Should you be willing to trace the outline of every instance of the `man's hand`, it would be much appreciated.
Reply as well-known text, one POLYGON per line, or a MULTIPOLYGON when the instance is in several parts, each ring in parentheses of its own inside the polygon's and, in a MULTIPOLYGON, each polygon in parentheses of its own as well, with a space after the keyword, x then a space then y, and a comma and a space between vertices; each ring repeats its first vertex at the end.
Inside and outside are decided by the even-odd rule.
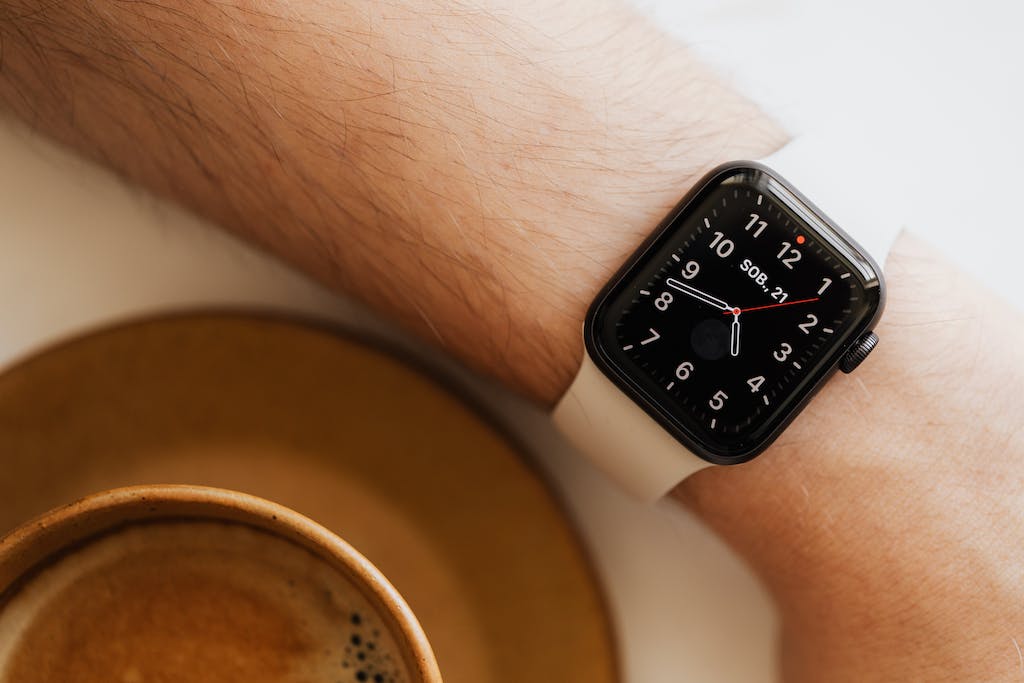
MULTIPOLYGON (((325 2, 174 0, 6 1, 0 7, 0 104, 32 125, 287 258, 324 281, 354 295, 477 368, 549 406, 564 392, 582 357, 580 327, 585 309, 599 288, 703 171, 727 159, 764 157, 784 140, 773 124, 665 37, 616 2, 334 0, 325 2)), ((746 466, 700 472, 677 492, 748 558, 774 591, 785 619, 785 669, 792 680, 970 680, 1019 677, 1024 626, 1020 539, 1024 461, 1021 431, 1024 339, 1019 320, 912 242, 904 242, 887 264, 890 298, 879 347, 853 376, 835 379, 767 454, 746 466)))

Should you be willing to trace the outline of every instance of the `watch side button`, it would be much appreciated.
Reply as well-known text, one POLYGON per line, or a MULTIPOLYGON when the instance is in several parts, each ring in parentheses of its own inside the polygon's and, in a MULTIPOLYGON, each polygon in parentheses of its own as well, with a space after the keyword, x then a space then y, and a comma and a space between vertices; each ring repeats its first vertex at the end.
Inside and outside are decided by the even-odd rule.
POLYGON ((850 373, 860 365, 877 345, 879 340, 878 336, 871 330, 860 337, 857 341, 842 358, 839 365, 840 369, 845 373, 850 373))

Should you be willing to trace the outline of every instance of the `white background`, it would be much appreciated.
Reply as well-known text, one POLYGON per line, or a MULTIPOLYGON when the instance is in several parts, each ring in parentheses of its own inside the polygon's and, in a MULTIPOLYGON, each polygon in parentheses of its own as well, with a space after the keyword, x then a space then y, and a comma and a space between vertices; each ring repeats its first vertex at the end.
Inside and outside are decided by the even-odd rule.
MULTIPOLYGON (((906 199, 907 223, 1020 307, 1019 262, 1022 257, 1019 175, 1024 142, 1022 9, 1018 2, 813 2, 806 0, 645 1, 641 5, 669 30, 683 38, 796 133, 826 125, 856 125, 878 141, 865 173, 897 171, 899 193, 906 199)), ((0 127, 0 363, 8 363, 54 340, 141 313, 216 305, 289 309, 369 327, 389 337, 395 333, 356 308, 182 212, 121 185, 106 174, 10 126, 0 127)), ((766 600, 745 570, 686 514, 668 506, 650 510, 625 499, 563 446, 539 415, 491 387, 451 371, 525 435, 540 464, 555 476, 595 554, 620 631, 627 682, 723 681, 753 683, 772 680, 772 617, 766 600)))
POLYGON ((638 0, 638 4, 669 30, 685 40, 794 132, 813 132, 832 121, 877 135, 876 162, 889 178, 896 170, 909 225, 1021 308, 1014 265, 1024 247, 1024 216, 1016 204, 1024 194, 1020 182, 1024 135, 1024 3, 1007 0, 979 0, 967 3, 947 0, 860 0, 851 3, 828 0, 638 0))

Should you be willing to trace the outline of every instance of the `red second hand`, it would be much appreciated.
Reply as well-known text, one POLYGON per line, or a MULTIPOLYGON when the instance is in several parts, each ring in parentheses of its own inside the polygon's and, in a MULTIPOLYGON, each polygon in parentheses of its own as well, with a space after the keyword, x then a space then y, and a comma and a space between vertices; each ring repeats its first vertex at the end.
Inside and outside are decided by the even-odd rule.
POLYGON ((723 311, 723 315, 733 315, 739 313, 787 306, 817 301, 821 298, 819 297, 814 297, 790 302, 786 302, 740 309, 732 309, 723 311))

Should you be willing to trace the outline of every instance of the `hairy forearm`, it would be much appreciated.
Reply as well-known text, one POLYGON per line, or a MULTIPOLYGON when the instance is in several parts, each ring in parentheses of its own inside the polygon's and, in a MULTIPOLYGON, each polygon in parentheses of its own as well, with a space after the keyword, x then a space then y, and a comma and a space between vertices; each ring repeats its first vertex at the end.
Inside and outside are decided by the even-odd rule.
POLYGON ((568 384, 580 358, 579 325, 591 296, 702 170, 730 157, 757 157, 778 145, 779 133, 754 107, 718 83, 681 49, 617 3, 581 2, 346 2, 294 3, 279 1, 224 3, 202 0, 51 2, 45 0, 13 0, 0 9, 4 59, 0 77, 0 101, 33 125, 288 258, 320 279, 363 300, 466 361, 543 403, 552 404, 568 384))
MULTIPOLYGON (((0 104, 36 127, 289 259, 325 282, 359 298, 475 367, 549 406, 564 392, 583 354, 580 328, 585 308, 606 279, 704 170, 725 159, 763 157, 783 140, 771 121, 705 71, 686 52, 617 4, 571 0, 553 3, 336 0, 332 2, 161 0, 156 2, 9 0, 0 7, 0 104)), ((853 376, 835 379, 767 454, 745 466, 700 472, 676 492, 749 559, 780 599, 794 678, 867 680, 866 672, 895 681, 922 660, 960 671, 1005 671, 1013 640, 975 625, 976 648, 931 646, 949 635, 941 604, 991 609, 991 603, 957 600, 957 582, 932 570, 927 561, 945 548, 997 543, 1018 525, 1021 396, 1004 389, 1024 383, 1021 324, 965 283, 938 297, 935 282, 959 282, 954 272, 906 241, 889 262, 890 304, 880 331, 882 345, 853 376), (900 640, 910 619, 921 642, 900 640)), ((935 563, 945 571, 972 571, 992 595, 1021 595, 1019 577, 1002 572, 991 554, 977 554, 969 562, 935 563)), ((1019 628, 992 613, 993 628, 1019 628)), ((1014 546, 1004 553, 1007 563, 1022 561, 1014 546)))

